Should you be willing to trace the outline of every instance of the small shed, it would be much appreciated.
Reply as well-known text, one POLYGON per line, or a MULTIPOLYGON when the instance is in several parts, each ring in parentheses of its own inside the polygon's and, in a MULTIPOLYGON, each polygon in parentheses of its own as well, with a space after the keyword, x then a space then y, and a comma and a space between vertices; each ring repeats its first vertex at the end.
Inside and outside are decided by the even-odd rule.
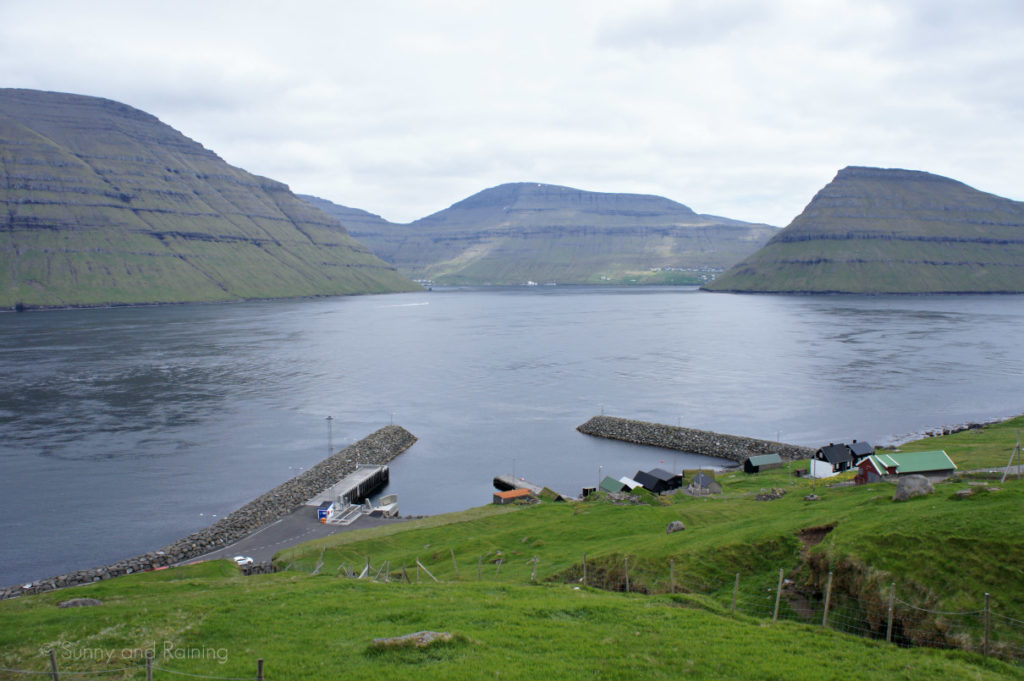
POLYGON ((324 523, 336 510, 336 502, 327 500, 329 501, 323 501, 317 508, 317 519, 324 523))
POLYGON ((674 474, 659 468, 655 468, 648 471, 649 474, 659 479, 665 484, 666 490, 673 490, 682 487, 683 481, 683 476, 678 474, 674 474))
POLYGON ((601 482, 599 486, 599 490, 609 493, 615 493, 627 491, 629 489, 618 480, 607 475, 601 482))
POLYGON ((751 474, 760 472, 764 470, 779 468, 783 466, 782 458, 778 453, 771 454, 752 456, 746 459, 743 464, 744 471, 751 474))
POLYGON ((702 471, 695 475, 692 481, 688 487, 688 492, 693 495, 699 495, 720 494, 723 490, 722 486, 713 477, 702 471))
POLYGON ((624 476, 619 479, 619 482, 628 490, 626 491, 631 491, 636 488, 644 486, 639 482, 626 476, 624 476))
POLYGON ((662 469, 655 468, 648 471, 637 471, 633 479, 638 482, 646 489, 655 494, 659 494, 676 489, 682 486, 682 476, 678 475, 674 475, 662 469))
POLYGON ((493 504, 502 505, 513 503, 518 500, 530 498, 534 497, 533 493, 530 489, 522 488, 497 492, 493 493, 493 504))

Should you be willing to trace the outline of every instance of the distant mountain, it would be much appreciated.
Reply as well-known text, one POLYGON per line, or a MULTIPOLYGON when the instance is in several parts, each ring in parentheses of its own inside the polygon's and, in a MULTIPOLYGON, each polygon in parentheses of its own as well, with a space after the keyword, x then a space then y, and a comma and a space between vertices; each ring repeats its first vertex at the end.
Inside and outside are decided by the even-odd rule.
POLYGON ((324 295, 410 290, 416 286, 357 242, 334 220, 293 195, 285 185, 230 166, 213 153, 144 112, 116 102, 89 96, 0 88, 0 308, 151 303, 324 295))
POLYGON ((846 167, 818 193, 799 216, 764 247, 705 287, 714 291, 765 292, 917 293, 1024 292, 1024 203, 981 192, 954 180, 919 171, 857 167, 846 167))
POLYGON ((701 283, 759 248, 778 230, 773 227, 695 213, 688 207, 665 198, 648 195, 590 192, 566 187, 533 183, 512 183, 486 189, 444 210, 408 224, 393 224, 371 214, 325 203, 318 199, 308 199, 343 222, 352 234, 368 245, 381 258, 396 265, 406 275, 443 284, 464 284, 468 285, 542 283, 701 283))

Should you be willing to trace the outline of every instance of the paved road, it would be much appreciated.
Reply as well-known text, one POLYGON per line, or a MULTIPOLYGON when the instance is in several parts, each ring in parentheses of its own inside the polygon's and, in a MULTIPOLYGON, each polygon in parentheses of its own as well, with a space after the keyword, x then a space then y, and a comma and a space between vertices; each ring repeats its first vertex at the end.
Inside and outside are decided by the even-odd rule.
POLYGON ((303 506, 289 515, 261 528, 244 538, 226 547, 185 562, 230 558, 237 555, 251 556, 255 562, 268 561, 279 551, 303 542, 343 532, 405 521, 401 518, 377 518, 363 515, 349 526, 322 524, 316 517, 316 506, 303 506))

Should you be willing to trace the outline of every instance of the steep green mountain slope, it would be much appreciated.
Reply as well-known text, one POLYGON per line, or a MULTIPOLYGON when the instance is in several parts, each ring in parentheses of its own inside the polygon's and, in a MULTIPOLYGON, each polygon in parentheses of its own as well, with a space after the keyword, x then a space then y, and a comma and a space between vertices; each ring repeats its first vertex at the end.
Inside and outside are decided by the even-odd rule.
POLYGON ((795 220, 760 250, 706 286, 707 290, 757 292, 930 293, 951 292, 1024 292, 1024 203, 984 193, 954 180, 919 171, 850 167, 841 170, 832 182, 822 189, 795 220))
POLYGON ((434 214, 408 224, 391 224, 378 217, 313 199, 315 204, 344 222, 352 234, 368 245, 375 253, 410 276, 448 284, 521 284, 531 281, 542 283, 701 283, 756 250, 776 232, 776 228, 697 213, 683 205, 659 196, 593 192, 536 183, 513 183, 487 189, 434 214))
POLYGON ((116 102, 93 97, 3 88, 0 92, 0 308, 203 301, 359 293, 408 290, 416 286, 346 233, 336 221, 294 196, 285 185, 232 167, 208 150, 148 114, 116 102))

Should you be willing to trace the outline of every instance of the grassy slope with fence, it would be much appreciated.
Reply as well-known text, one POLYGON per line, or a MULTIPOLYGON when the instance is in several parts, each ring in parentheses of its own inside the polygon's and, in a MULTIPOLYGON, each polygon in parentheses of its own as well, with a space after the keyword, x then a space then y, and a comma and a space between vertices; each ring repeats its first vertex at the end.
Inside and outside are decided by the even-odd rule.
MULTIPOLYGON (((605 498, 581 503, 481 508, 331 537, 281 553, 277 560, 291 571, 245 578, 223 562, 114 579, 90 586, 0 602, 0 669, 49 670, 48 649, 68 673, 126 668, 103 678, 145 678, 140 651, 150 646, 155 651, 155 678, 186 678, 181 673, 230 678, 254 678, 257 657, 267 660, 266 678, 608 678, 734 678, 738 679, 1021 678, 1024 655, 1024 552, 1019 544, 1024 481, 991 481, 987 488, 964 481, 939 484, 934 495, 895 504, 889 483, 834 488, 795 478, 789 469, 749 476, 739 472, 719 476, 727 493, 717 498, 644 498, 645 503, 620 505, 605 498), (426 629, 453 632, 454 641, 425 648, 375 649, 372 640, 426 629), (895 643, 967 648, 975 653, 885 644, 891 595, 895 643), (57 609, 56 603, 76 596, 102 599, 100 607, 57 609), (833 573, 828 629, 821 626, 828 571, 833 573), (991 658, 981 655, 988 592, 991 658), (757 501, 762 488, 787 490, 779 499, 757 501), (664 530, 671 520, 681 520, 688 529, 668 535, 664 530), (780 568, 785 579, 774 624, 780 568), (954 494, 963 489, 985 489, 963 500, 954 494), (344 578, 367 571, 375 580, 344 578), (121 653, 111 661, 96 652, 121 653)), ((905 449, 945 448, 962 469, 1006 463, 1024 417, 984 429, 906 445, 905 449)), ((0 671, 0 679, 34 678, 21 672, 0 671)))

